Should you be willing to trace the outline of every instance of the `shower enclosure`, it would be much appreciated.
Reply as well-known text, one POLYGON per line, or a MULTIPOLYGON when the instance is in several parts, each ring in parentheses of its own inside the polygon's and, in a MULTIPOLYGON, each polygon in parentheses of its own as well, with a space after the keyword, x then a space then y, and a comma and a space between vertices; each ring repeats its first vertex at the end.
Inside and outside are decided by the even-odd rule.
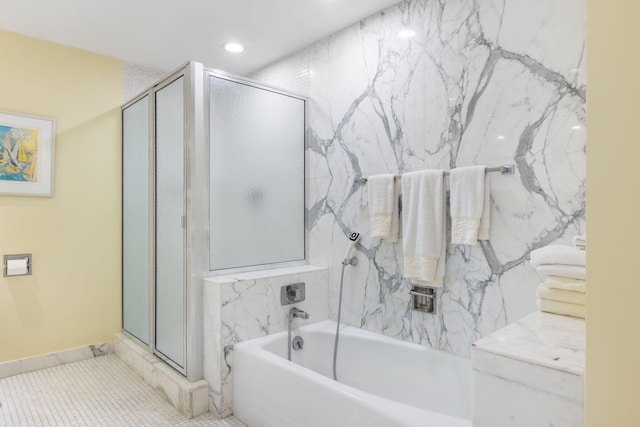
POLYGON ((269 266, 305 262, 304 223, 304 181, 305 101, 303 97, 218 71, 206 69, 200 64, 191 62, 122 106, 123 152, 122 176, 123 180, 122 313, 123 331, 192 381, 202 378, 203 367, 202 352, 203 319, 202 312, 202 279, 210 274, 269 266))

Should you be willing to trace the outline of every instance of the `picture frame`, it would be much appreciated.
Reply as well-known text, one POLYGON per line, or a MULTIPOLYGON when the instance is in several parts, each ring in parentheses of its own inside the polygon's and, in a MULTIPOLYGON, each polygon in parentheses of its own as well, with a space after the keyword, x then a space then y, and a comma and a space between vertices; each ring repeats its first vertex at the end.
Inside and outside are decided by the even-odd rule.
POLYGON ((0 195, 53 197, 55 120, 54 119, 0 111, 0 195))

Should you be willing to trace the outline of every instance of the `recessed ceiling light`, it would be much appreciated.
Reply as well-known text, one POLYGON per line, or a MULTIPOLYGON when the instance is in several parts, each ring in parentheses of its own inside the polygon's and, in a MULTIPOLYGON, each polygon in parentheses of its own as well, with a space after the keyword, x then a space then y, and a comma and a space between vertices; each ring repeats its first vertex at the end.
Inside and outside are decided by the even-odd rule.
POLYGON ((241 44, 233 42, 229 42, 224 44, 224 49, 232 53, 238 53, 243 52, 244 48, 241 44))
POLYGON ((399 37, 407 39, 414 37, 416 34, 416 32, 410 29, 402 29, 398 34, 399 37))
POLYGON ((500 135, 496 137, 498 138, 496 139, 503 140, 505 139, 505 136, 503 135, 500 135))

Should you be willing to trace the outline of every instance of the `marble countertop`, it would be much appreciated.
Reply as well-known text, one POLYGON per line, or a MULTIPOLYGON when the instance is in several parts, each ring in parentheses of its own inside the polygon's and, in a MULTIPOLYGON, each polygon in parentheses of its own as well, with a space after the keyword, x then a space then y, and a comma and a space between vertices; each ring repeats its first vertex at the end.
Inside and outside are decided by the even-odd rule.
POLYGON ((273 268, 269 269, 267 268, 260 270, 245 272, 227 273, 229 274, 215 276, 205 277, 205 281, 216 284, 223 284, 243 280, 255 280, 288 275, 308 273, 318 271, 328 270, 327 267, 316 266, 307 264, 307 265, 273 268))
POLYGON ((585 320, 576 318, 540 312, 535 312, 477 341, 473 344, 476 350, 484 351, 574 374, 583 376, 585 365, 585 320))

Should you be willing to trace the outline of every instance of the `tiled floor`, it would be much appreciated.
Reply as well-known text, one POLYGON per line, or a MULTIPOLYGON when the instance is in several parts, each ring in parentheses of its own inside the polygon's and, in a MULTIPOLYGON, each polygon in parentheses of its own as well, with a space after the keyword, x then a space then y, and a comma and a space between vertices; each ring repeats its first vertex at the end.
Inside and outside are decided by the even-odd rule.
POLYGON ((104 356, 2 379, 0 379, 0 426, 166 426, 244 427, 243 423, 233 417, 218 420, 209 413, 189 420, 178 412, 131 370, 115 355, 104 356))

